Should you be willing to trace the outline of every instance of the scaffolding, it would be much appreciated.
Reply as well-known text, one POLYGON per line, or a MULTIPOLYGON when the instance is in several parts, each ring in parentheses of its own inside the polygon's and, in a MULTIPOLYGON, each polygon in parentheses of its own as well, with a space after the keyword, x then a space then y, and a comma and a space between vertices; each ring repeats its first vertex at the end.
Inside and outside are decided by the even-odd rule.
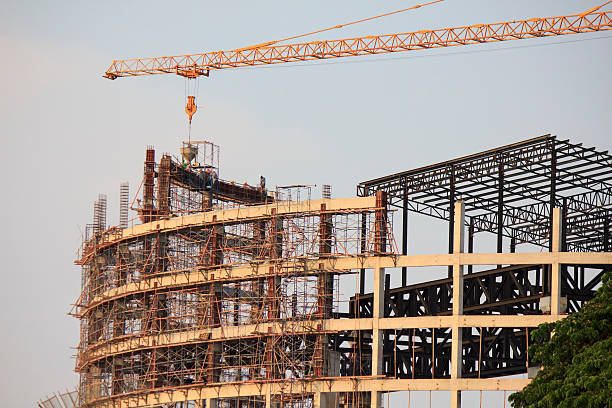
POLYGON ((43 400, 38 403, 38 408, 76 408, 79 406, 78 393, 76 389, 72 391, 67 391, 63 393, 59 392, 55 393, 50 396, 48 396, 43 400))
MULTIPOLYGON (((496 378, 530 372, 529 332, 540 323, 558 320, 567 312, 575 312, 592 297, 603 273, 610 268, 609 235, 592 239, 588 247, 575 245, 563 219, 568 213, 554 206, 533 222, 549 232, 545 243, 540 236, 531 243, 548 246, 551 252, 525 253, 463 254, 463 229, 473 224, 464 213, 485 219, 484 207, 472 208, 491 194, 487 177, 469 177, 470 186, 451 175, 462 198, 442 195, 430 178, 427 187, 435 190, 429 196, 404 195, 414 173, 426 184, 422 170, 360 184, 360 197, 344 199, 312 199, 311 186, 297 185, 267 190, 263 180, 258 187, 222 180, 204 158, 195 157, 187 161, 164 154, 157 163, 153 148, 146 149, 143 180, 131 208, 139 213, 135 221, 103 230, 101 220, 83 242, 76 262, 81 266, 82 290, 74 311, 81 323, 76 368, 80 375, 79 396, 82 408, 132 407, 239 407, 382 407, 382 392, 434 389, 452 391, 455 403, 462 390, 513 390, 522 388, 530 380, 496 378), (449 254, 405 256, 405 234, 400 252, 395 241, 391 206, 406 203, 450 221, 449 254), (410 267, 441 267, 449 270, 449 277, 410 285, 404 279, 410 267), (484 199, 469 202, 478 183, 483 182, 484 199), (392 286, 390 277, 394 272, 402 273, 402 285, 392 286), (373 290, 366 293, 366 277, 372 277, 373 290)), ((519 162, 512 157, 527 153, 535 163, 534 146, 549 146, 554 140, 543 138, 504 148, 477 156, 503 158, 503 163, 519 162)), ((604 184, 610 177, 611 169, 593 164, 590 178, 604 184)), ((518 191, 511 185, 507 196, 502 187, 502 210, 518 191)), ((487 171, 499 174, 499 166, 483 166, 487 171)), ((470 229, 468 252, 473 252, 473 235, 470 229)), ((568 170, 566 160, 559 160, 558 168, 568 170)), ((592 159, 595 150, 576 161, 592 159)), ((449 167, 458 170, 463 158, 449 167)), ((493 230, 513 231, 504 225, 493 230)), ((434 165, 424 170, 437 171, 434 165)))
POLYGON ((120 184, 120 195, 119 218, 119 228, 127 228, 129 220, 129 182, 125 182, 120 184))
MULTIPOLYGON (((122 212, 120 226, 102 230, 98 209, 93 235, 83 242, 77 263, 82 266, 82 290, 75 313, 81 320, 81 333, 77 356, 77 371, 81 372, 80 395, 85 406, 96 406, 115 397, 171 388, 226 383, 283 382, 282 393, 272 398, 286 407, 312 406, 312 393, 295 391, 296 384, 305 379, 340 375, 338 365, 340 356, 329 349, 328 331, 313 323, 332 318, 341 309, 338 286, 340 274, 355 274, 354 270, 320 266, 309 268, 307 263, 344 257, 362 257, 368 254, 390 254, 395 252, 390 215, 381 198, 351 199, 346 206, 342 200, 311 200, 311 186, 284 186, 269 194, 263 185, 257 187, 214 179, 208 167, 186 165, 165 154, 156 164, 154 149, 147 148, 141 198, 136 209, 142 223, 128 227, 122 212), (233 334, 231 329, 251 328, 249 336, 233 334), (244 270, 242 278, 234 278, 228 272, 231 268, 244 270), (287 329, 270 331, 276 323, 287 329), (190 341, 176 344, 186 334, 190 341)), ((260 396, 216 401, 218 406, 265 406, 266 400, 260 396)))

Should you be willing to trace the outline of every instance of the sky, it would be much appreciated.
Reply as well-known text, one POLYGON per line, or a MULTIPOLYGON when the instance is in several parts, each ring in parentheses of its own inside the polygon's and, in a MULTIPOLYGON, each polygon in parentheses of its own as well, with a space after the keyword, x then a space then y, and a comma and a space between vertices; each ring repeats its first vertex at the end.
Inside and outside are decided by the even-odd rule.
MULTIPOLYGON (((101 76, 113 60, 234 49, 307 32, 415 5, 404 0, 281 1, 277 0, 218 2, 107 1, 103 2, 3 0, 0 18, 0 114, 2 199, 0 203, 0 253, 4 262, 0 303, 0 394, 8 407, 31 407, 46 394, 75 387, 73 349, 78 343, 79 322, 67 315, 80 290, 80 272, 74 261, 84 225, 91 222, 93 203, 99 193, 108 194, 110 224, 117 224, 119 182, 130 181, 133 195, 140 182, 145 148, 151 144, 160 152, 176 153, 186 136, 185 79, 170 75, 109 81, 101 76)), ((446 160, 548 133, 603 150, 610 150, 612 31, 597 33, 354 58, 338 61, 219 71, 200 81, 192 137, 209 140, 221 146, 221 178, 256 184, 259 173, 266 176, 269 186, 296 184, 331 184, 334 197, 353 196, 359 181, 446 160)), ((447 0, 439 4, 325 33, 310 39, 342 38, 580 13, 600 3, 589 0, 447 0)), ((410 229, 410 253, 430 253, 444 251, 444 229, 416 223, 410 229)), ((502 406, 503 396, 491 392, 487 406, 502 406)), ((428 396, 416 396, 425 405, 428 396)))

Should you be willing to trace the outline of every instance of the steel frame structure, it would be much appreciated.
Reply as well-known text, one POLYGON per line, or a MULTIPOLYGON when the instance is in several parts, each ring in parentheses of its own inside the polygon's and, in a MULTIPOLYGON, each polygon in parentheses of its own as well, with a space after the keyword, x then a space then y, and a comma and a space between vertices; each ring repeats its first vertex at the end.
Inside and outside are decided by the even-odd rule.
POLYGON ((607 154, 545 136, 464 158, 359 184, 360 198, 312 200, 292 201, 259 188, 210 182, 206 173, 179 166, 167 155, 156 164, 152 149, 147 150, 139 212, 142 224, 98 231, 84 241, 77 262, 82 268, 82 290, 74 313, 82 322, 76 369, 80 374, 79 399, 83 407, 382 407, 382 392, 441 389, 451 392, 453 406, 460 406, 462 390, 517 390, 528 384, 529 378, 501 379, 497 377, 528 372, 531 364, 527 351, 530 330, 541 323, 554 321, 569 313, 579 310, 592 296, 603 272, 612 268, 612 257, 597 227, 601 221, 575 225, 590 229, 592 240, 584 241, 568 231, 569 221, 589 214, 580 195, 607 197, 610 168, 607 154), (477 229, 506 233, 523 228, 549 231, 550 243, 542 239, 531 242, 548 247, 549 252, 513 253, 520 241, 515 233, 512 253, 472 253, 475 227, 474 217, 484 219, 501 206, 486 211, 493 197, 502 198, 502 211, 526 198, 552 204, 554 210, 509 226, 477 229), (449 220, 452 246, 448 254, 402 255, 395 244, 390 206, 397 205, 449 220), (391 274, 405 274, 412 267, 448 267, 452 274, 445 279, 391 287, 391 274), (340 280, 355 279, 355 294, 347 293, 340 280), (546 178, 552 148, 557 174, 546 178), (365 278, 373 277, 373 293, 365 293, 365 278), (502 195, 492 177, 502 175, 502 195), (533 182, 519 190, 519 180, 533 182), (555 201, 543 198, 555 190, 555 201), (455 191, 447 189, 452 178, 455 191))
MULTIPOLYGON (((545 135, 464 157, 359 183, 357 190, 358 196, 366 196, 377 190, 388 193, 389 204, 402 209, 402 255, 407 253, 408 213, 412 212, 449 221, 449 253, 453 252, 455 224, 454 207, 459 200, 463 203, 468 234, 467 252, 474 252, 474 238, 477 233, 488 232, 496 234, 498 254, 504 251, 504 239, 509 239, 509 251, 514 254, 519 244, 530 244, 552 250, 553 208, 560 208, 560 250, 576 252, 609 252, 612 247, 610 222, 612 215, 612 158, 607 151, 601 151, 545 135)), ((522 265, 505 267, 499 263, 496 268, 475 273, 470 265, 464 279, 464 314, 511 314, 532 315, 541 313, 540 301, 551 294, 551 271, 547 265, 522 265)), ((402 286, 391 289, 387 285, 385 295, 385 316, 445 315, 451 313, 453 267, 449 266, 448 279, 407 286, 407 268, 402 268, 402 286)), ((506 329, 494 337, 492 344, 498 351, 496 355, 481 355, 482 370, 474 370, 464 361, 462 377, 478 375, 478 378, 514 374, 514 367, 527 364, 527 329, 517 339, 515 330, 506 329)), ((606 265, 561 265, 561 293, 569 313, 578 311, 584 302, 591 299, 603 273, 611 268, 606 265)), ((373 296, 362 292, 351 300, 355 303, 351 311, 365 317, 371 315, 373 296)), ((480 328, 472 333, 464 330, 463 337, 470 345, 482 343, 480 328)), ((411 367, 417 378, 430 375, 431 366, 411 367)), ((439 346, 438 360, 450 365, 449 353, 439 346)), ((446 349, 451 347, 448 333, 442 333, 446 349)), ((474 356, 474 351, 464 345, 464 356, 474 356)), ((411 368, 406 366, 400 375, 410 375, 411 368)), ((411 345, 412 337, 404 341, 411 345)))
POLYGON ((497 250, 501 252, 504 237, 510 238, 510 252, 514 251, 518 244, 527 243, 543 246, 550 245, 552 207, 561 207, 564 213, 563 248, 572 251, 609 251, 612 247, 611 223, 612 219, 612 158, 607 151, 599 151, 549 135, 545 135, 517 143, 445 162, 362 182, 357 187, 357 196, 366 196, 379 189, 388 193, 390 204, 403 210, 404 215, 411 211, 449 221, 449 249, 452 249, 453 205, 459 198, 465 202, 469 240, 478 232, 491 232, 497 234, 497 250))

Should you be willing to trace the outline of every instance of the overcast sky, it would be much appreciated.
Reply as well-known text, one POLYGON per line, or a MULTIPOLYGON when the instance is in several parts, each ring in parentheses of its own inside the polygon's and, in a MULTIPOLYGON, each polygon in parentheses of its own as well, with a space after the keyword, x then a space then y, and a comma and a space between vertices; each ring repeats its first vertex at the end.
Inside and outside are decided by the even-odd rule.
MULTIPOLYGON (((145 146, 152 145, 160 152, 175 153, 186 134, 184 79, 168 76, 107 80, 100 77, 114 59, 168 55, 240 48, 406 7, 416 3, 397 0, 378 2, 359 0, 262 1, 253 2, 69 1, 54 2, 3 0, 0 16, 0 114, 2 194, 1 212, 2 295, 0 299, 0 392, 7 407, 32 407, 44 394, 75 387, 73 348, 78 342, 78 322, 66 315, 80 291, 80 271, 73 263, 82 227, 91 220, 92 205, 99 192, 109 194, 109 223, 117 223, 119 182, 130 181, 133 193, 140 182, 145 146)), ((334 197, 354 195, 357 182, 549 133, 604 150, 612 148, 610 129, 612 31, 599 33, 348 59, 346 63, 315 63, 213 72, 210 78, 199 80, 198 111, 193 122, 193 138, 211 140, 221 146, 222 177, 255 184, 259 173, 266 175, 269 185, 332 183, 334 197)), ((578 13, 598 5, 598 1, 544 0, 470 1, 448 0, 440 4, 331 32, 315 39, 389 33, 578 13)), ((446 239, 443 227, 438 238, 429 230, 411 228, 411 254, 444 250, 446 239)), ((490 404, 502 406, 500 395, 490 394, 490 404)))

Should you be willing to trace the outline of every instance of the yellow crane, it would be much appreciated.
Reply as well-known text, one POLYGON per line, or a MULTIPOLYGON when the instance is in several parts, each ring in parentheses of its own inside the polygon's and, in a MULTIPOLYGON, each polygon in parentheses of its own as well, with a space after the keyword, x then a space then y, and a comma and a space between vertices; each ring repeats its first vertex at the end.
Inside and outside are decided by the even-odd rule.
MULTIPOLYGON (((525 39, 612 30, 612 11, 598 11, 610 1, 579 14, 553 17, 536 17, 523 20, 458 27, 423 30, 414 32, 374 35, 342 39, 279 44, 281 42, 342 27, 364 21, 437 3, 441 0, 431 2, 392 12, 284 39, 228 51, 215 51, 202 53, 137 59, 114 60, 103 76, 112 80, 123 77, 169 74, 174 74, 188 78, 210 75, 211 71, 232 68, 278 64, 408 51, 525 39)), ((186 111, 190 122, 196 110, 195 96, 188 96, 186 111)))

